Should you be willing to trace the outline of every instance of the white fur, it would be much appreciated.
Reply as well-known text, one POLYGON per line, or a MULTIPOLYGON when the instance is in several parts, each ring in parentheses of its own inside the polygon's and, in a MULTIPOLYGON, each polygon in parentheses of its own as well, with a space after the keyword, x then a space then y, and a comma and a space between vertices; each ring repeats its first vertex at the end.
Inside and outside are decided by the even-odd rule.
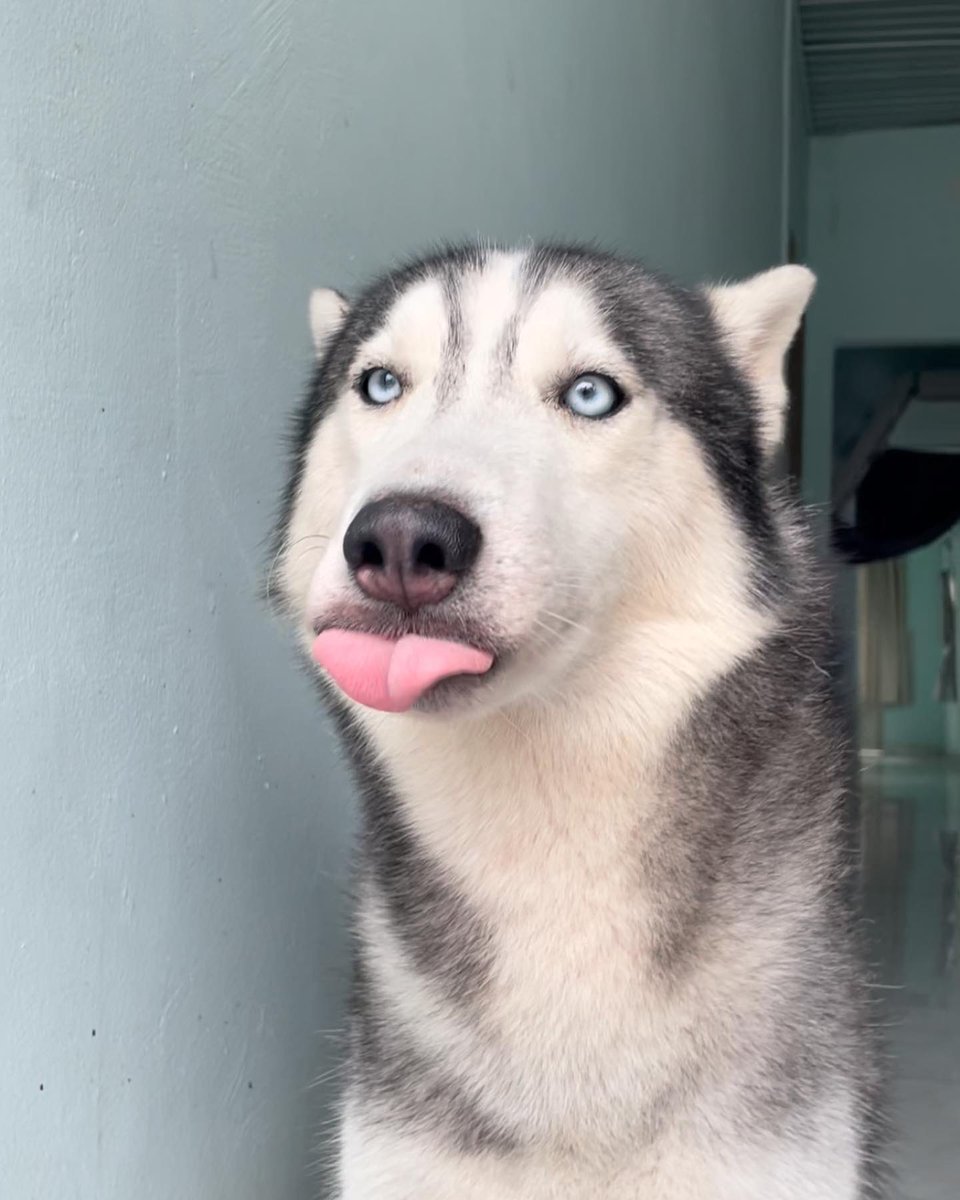
POLYGON ((341 325, 349 307, 345 298, 332 289, 320 288, 312 291, 309 302, 309 321, 315 349, 318 355, 322 353, 330 339, 341 325))
MULTIPOLYGON (((359 921, 374 978, 422 1055, 440 1060, 469 1094, 483 1094, 488 1113, 531 1130, 539 1149, 509 1157, 456 1155, 425 1134, 397 1134, 349 1106, 340 1150, 344 1200, 794 1200, 799 1196, 852 1200, 855 1190, 849 1098, 838 1090, 812 1138, 756 1143, 730 1120, 694 1122, 683 1141, 673 1132, 638 1152, 632 1142, 635 1114, 683 1072, 698 1011, 710 1005, 728 1053, 735 1053, 745 1011, 765 1030, 762 996, 753 997, 751 954, 764 954, 764 929, 728 930, 678 990, 667 989, 651 964, 659 901, 636 875, 638 858, 670 802, 658 770, 671 736, 710 683, 755 648, 774 626, 746 592, 749 553, 692 435, 650 393, 606 333, 592 297, 569 281, 551 284, 521 312, 517 255, 499 255, 464 288, 465 356, 454 399, 441 404, 437 383, 444 362, 445 300, 439 282, 419 283, 400 295, 383 329, 358 351, 354 369, 386 364, 409 380, 406 394, 392 411, 371 410, 346 390, 313 437, 280 566, 285 595, 307 645, 315 619, 353 593, 339 543, 361 504, 394 488, 434 489, 461 498, 495 548, 479 579, 478 610, 520 652, 471 708, 439 718, 353 710, 389 771, 406 819, 461 894, 494 930, 493 972, 481 1019, 466 1020, 417 973, 370 887, 360 896, 359 921), (557 378, 588 368, 617 376, 632 400, 615 421, 581 424, 544 400, 557 378), (519 320, 514 366, 504 374, 496 351, 512 318, 519 320)), ((784 268, 711 293, 713 308, 762 399, 764 437, 772 445, 782 419, 781 361, 813 282, 802 268, 784 268)), ((321 345, 343 315, 329 296, 310 305, 314 336, 321 345)), ((784 879, 785 910, 803 913, 811 880, 784 879)))
POLYGON ((387 324, 359 353, 351 374, 386 361, 412 381, 396 412, 372 410, 347 393, 323 423, 311 447, 280 570, 285 592, 307 638, 316 616, 354 593, 339 547, 347 525, 366 499, 396 487, 434 489, 460 497, 499 552, 481 579, 481 611, 506 639, 526 643, 513 665, 500 674, 496 703, 549 688, 587 647, 594 625, 609 627, 608 603, 632 589, 649 622, 686 620, 701 628, 704 612, 714 618, 722 601, 744 617, 744 597, 723 597, 724 580, 743 578, 732 571, 706 571, 702 596, 688 588, 690 567, 704 572, 704 553, 720 568, 726 548, 743 559, 731 518, 714 511, 713 489, 691 436, 659 405, 605 333, 592 299, 567 282, 550 285, 521 319, 514 369, 508 379, 494 379, 493 351, 517 305, 515 280, 518 256, 501 255, 465 292, 467 355, 455 404, 438 407, 436 384, 442 361, 445 318, 441 285, 432 281, 416 285, 400 296, 387 324), (616 375, 630 390, 633 402, 615 421, 585 428, 544 400, 544 389, 565 373, 589 367, 616 375), (691 541, 691 532, 707 509, 719 539, 691 541))
POLYGON ((342 1139, 343 1200, 543 1200, 828 1200, 855 1200, 857 1192, 850 1098, 840 1090, 823 1104, 807 1137, 757 1145, 722 1122, 701 1126, 684 1139, 668 1134, 653 1153, 628 1153, 618 1165, 599 1170, 560 1151, 507 1157, 464 1157, 443 1148, 426 1135, 397 1134, 354 1108, 347 1108, 342 1139))
POLYGON ((773 450, 780 444, 783 435, 787 394, 783 378, 783 361, 815 286, 815 275, 802 265, 789 264, 769 270, 737 284, 711 288, 708 294, 715 315, 725 332, 734 354, 754 386, 761 406, 761 434, 768 449, 773 450))

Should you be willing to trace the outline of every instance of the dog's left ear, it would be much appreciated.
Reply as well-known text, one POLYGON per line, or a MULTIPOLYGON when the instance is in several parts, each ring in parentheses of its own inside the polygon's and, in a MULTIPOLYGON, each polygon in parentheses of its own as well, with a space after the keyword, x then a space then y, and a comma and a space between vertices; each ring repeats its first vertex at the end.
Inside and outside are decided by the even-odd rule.
POLYGON ((321 357, 331 339, 342 326, 349 309, 349 302, 337 291, 327 288, 319 288, 312 291, 309 302, 309 318, 312 337, 317 357, 321 357))
POLYGON ((760 403, 760 431, 765 446, 770 452, 780 444, 784 430, 787 393, 783 377, 783 359, 797 331, 804 311, 815 286, 815 275, 806 267, 791 264, 774 268, 733 285, 706 288, 706 294, 714 316, 726 339, 735 359, 754 387, 760 403))

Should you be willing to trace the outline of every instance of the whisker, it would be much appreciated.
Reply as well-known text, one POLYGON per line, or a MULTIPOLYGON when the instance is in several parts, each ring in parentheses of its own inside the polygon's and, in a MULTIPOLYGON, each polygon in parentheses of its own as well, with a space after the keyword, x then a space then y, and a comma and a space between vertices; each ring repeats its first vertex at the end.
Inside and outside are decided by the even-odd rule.
POLYGON ((569 626, 577 629, 585 633, 591 632, 587 627, 561 614, 548 609, 542 609, 544 615, 560 621, 569 626))
MULTIPOLYGON (((302 536, 291 543, 284 543, 277 549, 267 574, 264 594, 269 599, 274 597, 274 591, 275 575, 279 561, 288 552, 305 542, 319 542, 324 543, 330 541, 330 535, 320 534, 310 534, 302 536)), ((298 562, 308 550, 303 550, 296 560, 298 562)))
POLYGON ((541 636, 534 639, 533 644, 536 648, 548 648, 559 642, 562 637, 562 631, 544 621, 539 618, 534 618, 535 625, 549 635, 548 637, 541 636))
POLYGON ((503 711, 499 711, 498 715, 511 729, 525 740, 532 745, 533 741, 529 734, 507 716, 503 711))
POLYGON ((312 1080, 306 1087, 309 1092, 317 1089, 329 1082, 344 1074, 348 1068, 348 1063, 341 1062, 312 1080))

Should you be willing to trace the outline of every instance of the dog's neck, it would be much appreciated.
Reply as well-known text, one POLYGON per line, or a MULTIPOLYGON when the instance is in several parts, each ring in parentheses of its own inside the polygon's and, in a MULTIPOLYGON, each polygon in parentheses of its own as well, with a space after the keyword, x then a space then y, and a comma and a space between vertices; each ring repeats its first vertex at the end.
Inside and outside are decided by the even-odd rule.
POLYGON ((626 635, 611 637, 568 675, 562 690, 480 716, 366 715, 360 718, 402 808, 404 817, 443 862, 506 852, 513 834, 544 838, 548 827, 578 837, 591 831, 598 820, 609 828, 636 823, 639 798, 651 794, 666 746, 709 686, 753 650, 769 633, 775 621, 752 610, 735 615, 719 596, 714 618, 666 617, 641 621, 626 635))

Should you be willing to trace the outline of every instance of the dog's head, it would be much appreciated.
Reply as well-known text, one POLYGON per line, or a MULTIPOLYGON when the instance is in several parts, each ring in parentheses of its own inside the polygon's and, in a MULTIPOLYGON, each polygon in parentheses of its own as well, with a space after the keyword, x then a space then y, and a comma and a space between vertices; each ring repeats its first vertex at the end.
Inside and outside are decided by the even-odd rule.
POLYGON ((598 639, 616 639, 643 622, 712 620, 726 608, 761 609, 779 566, 780 536, 769 505, 766 470, 781 433, 786 400, 781 364, 812 288, 812 275, 802 267, 781 267, 732 287, 685 291, 631 263, 576 249, 536 248, 522 252, 456 250, 410 265, 376 282, 352 305, 332 291, 317 291, 309 308, 319 364, 298 428, 293 474, 279 528, 270 591, 295 622, 313 659, 353 701, 388 710, 482 709, 549 692, 598 639))

